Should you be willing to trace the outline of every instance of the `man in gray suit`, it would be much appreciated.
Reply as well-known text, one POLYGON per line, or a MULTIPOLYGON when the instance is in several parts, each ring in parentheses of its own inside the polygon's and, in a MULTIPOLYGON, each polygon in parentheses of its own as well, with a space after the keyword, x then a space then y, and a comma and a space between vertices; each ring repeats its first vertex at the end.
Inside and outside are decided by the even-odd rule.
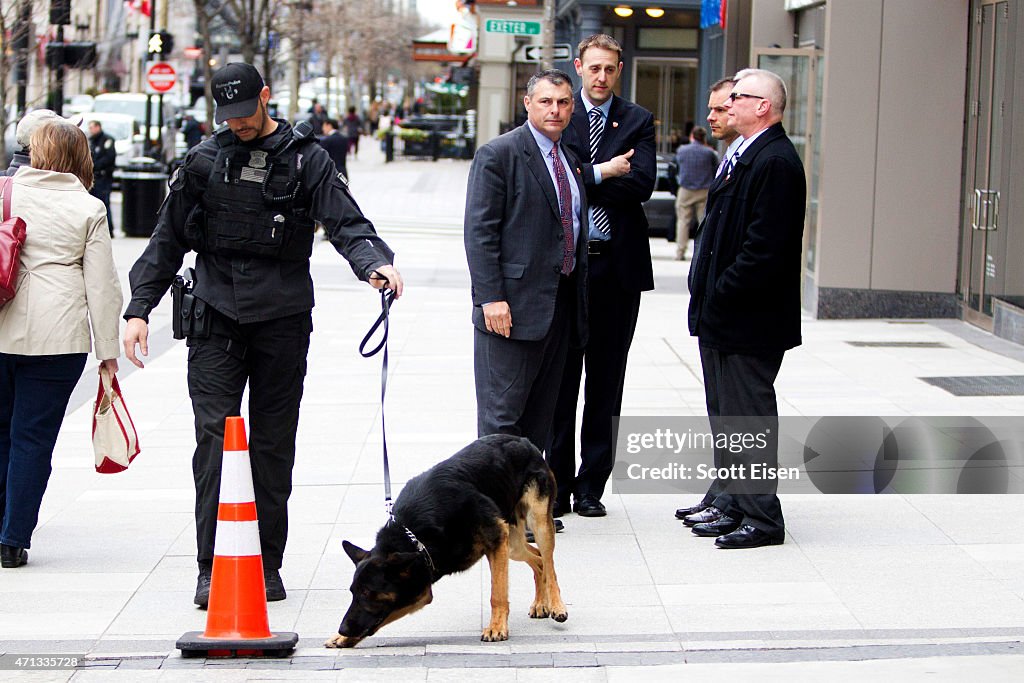
POLYGON ((582 345, 587 336, 586 311, 586 195, 579 162, 560 142, 562 131, 568 126, 574 108, 570 77, 559 69, 540 72, 530 79, 524 101, 528 116, 528 123, 487 143, 476 152, 469 176, 464 228, 464 238, 472 286, 475 373, 479 436, 502 432, 527 437, 542 451, 547 444, 558 388, 569 344, 582 345))

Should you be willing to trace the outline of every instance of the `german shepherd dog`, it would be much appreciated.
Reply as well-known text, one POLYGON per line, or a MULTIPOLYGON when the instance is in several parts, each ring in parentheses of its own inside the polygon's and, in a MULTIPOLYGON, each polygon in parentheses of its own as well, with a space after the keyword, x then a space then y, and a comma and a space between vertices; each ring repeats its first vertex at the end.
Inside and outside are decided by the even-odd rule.
POLYGON ((491 619, 481 636, 483 642, 503 641, 508 639, 508 576, 509 558, 528 563, 533 571, 536 594, 528 616, 564 622, 568 615, 560 594, 553 562, 555 535, 552 510, 556 490, 554 476, 536 447, 526 438, 494 434, 478 440, 408 482, 394 503, 393 518, 378 531, 374 548, 368 552, 345 540, 342 546, 356 566, 351 586, 352 602, 335 635, 325 643, 326 647, 352 647, 388 624, 432 602, 432 584, 444 576, 469 569, 483 556, 487 556, 491 577, 491 619), (535 535, 538 548, 527 543, 524 532, 527 521, 535 535))

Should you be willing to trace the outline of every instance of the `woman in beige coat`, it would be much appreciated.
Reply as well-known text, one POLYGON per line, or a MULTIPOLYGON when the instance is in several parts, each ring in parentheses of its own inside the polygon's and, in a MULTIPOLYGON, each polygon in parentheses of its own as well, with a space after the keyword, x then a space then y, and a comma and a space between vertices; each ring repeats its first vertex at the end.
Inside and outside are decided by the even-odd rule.
POLYGON ((31 167, 20 167, 11 184, 11 214, 25 219, 27 236, 20 253, 20 268, 15 297, 0 309, 0 566, 10 569, 24 564, 50 474, 52 453, 71 394, 83 370, 91 347, 101 363, 116 374, 119 351, 119 314, 123 299, 113 259, 104 203, 87 193, 93 178, 92 158, 84 132, 71 124, 56 122, 42 125, 31 135, 31 167))

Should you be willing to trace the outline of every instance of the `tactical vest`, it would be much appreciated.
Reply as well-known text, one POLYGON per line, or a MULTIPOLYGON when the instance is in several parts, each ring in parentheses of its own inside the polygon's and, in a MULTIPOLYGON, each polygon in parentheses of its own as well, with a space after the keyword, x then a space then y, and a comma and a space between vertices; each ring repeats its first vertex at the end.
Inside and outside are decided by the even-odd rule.
POLYGON ((192 230, 188 241, 196 251, 232 256, 273 258, 286 261, 304 261, 311 256, 314 239, 315 222, 307 214, 308 199, 304 196, 299 170, 299 152, 312 138, 298 139, 290 136, 273 150, 254 149, 239 145, 230 130, 224 128, 216 137, 219 149, 207 179, 207 186, 201 200, 202 215, 190 221, 192 230))

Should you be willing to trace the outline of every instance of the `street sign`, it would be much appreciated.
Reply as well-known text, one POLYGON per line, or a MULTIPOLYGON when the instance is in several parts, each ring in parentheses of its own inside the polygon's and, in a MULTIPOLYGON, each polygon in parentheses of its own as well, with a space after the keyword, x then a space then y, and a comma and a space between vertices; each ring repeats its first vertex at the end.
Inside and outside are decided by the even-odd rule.
MULTIPOLYGON (((553 61, 566 61, 571 59, 572 49, 569 44, 555 44, 553 61)), ((528 61, 541 61, 543 57, 543 47, 539 45, 529 45, 524 50, 524 58, 528 61)))
POLYGON ((485 22, 485 31, 492 33, 499 33, 519 35, 539 35, 541 28, 540 22, 519 21, 515 20, 490 19, 485 22))
POLYGON ((171 64, 164 62, 156 62, 149 67, 146 77, 147 86, 150 91, 159 94, 166 93, 173 89, 176 83, 176 72, 174 68, 171 64))

